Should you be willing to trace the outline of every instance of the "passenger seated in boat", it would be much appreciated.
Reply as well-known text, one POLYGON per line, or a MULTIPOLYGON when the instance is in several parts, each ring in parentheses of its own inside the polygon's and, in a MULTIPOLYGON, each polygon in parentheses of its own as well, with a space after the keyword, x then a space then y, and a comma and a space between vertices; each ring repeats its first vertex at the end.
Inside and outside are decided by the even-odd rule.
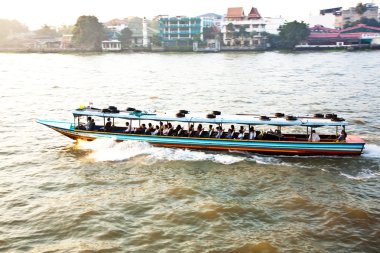
POLYGON ((309 142, 318 142, 320 141, 320 137, 319 136, 316 132, 315 130, 312 130, 310 135, 308 139, 309 142))
POLYGON ((194 129, 194 125, 191 124, 189 129, 188 132, 188 137, 193 137, 195 134, 194 129))
POLYGON ((233 130, 232 129, 228 129, 228 131, 226 137, 228 139, 232 139, 233 137, 233 130))
POLYGON ((95 120, 93 119, 91 119, 91 122, 88 130, 90 131, 94 131, 96 127, 95 120))
POLYGON ((177 126, 173 132, 173 136, 180 136, 180 135, 182 131, 182 127, 179 125, 177 125, 177 126))
POLYGON ((232 137, 234 135, 235 131, 234 125, 231 125, 231 128, 230 128, 232 132, 232 137))
POLYGON ((244 130, 242 129, 239 130, 238 139, 242 140, 244 137, 244 130))
POLYGON ((90 130, 91 124, 92 117, 91 119, 91 117, 87 117, 87 122, 84 126, 85 131, 86 130, 90 130))
POLYGON ((213 134, 214 130, 213 132, 213 126, 211 125, 209 125, 208 134, 208 138, 211 138, 213 134))
POLYGON ((174 130, 172 125, 169 121, 168 125, 169 133, 168 131, 168 136, 172 136, 174 132, 174 130))
POLYGON ((128 133, 129 133, 133 130, 132 129, 130 125, 129 122, 126 122, 126 130, 123 132, 128 133))
POLYGON ((159 125, 160 129, 160 134, 162 135, 164 129, 164 125, 163 122, 160 121, 159 125))
POLYGON ((109 132, 112 130, 112 126, 111 119, 109 118, 107 118, 107 120, 106 124, 104 128, 104 131, 109 132))
POLYGON ((346 142, 347 134, 344 129, 343 131, 342 129, 341 133, 337 139, 337 142, 346 142))
POLYGON ((221 137, 223 133, 223 131, 221 127, 219 126, 217 126, 216 129, 217 133, 215 137, 216 138, 221 138, 221 137))
POLYGON ((160 128, 157 124, 155 128, 155 130, 150 134, 155 135, 159 135, 160 133, 160 128))
POLYGON ((91 117, 87 117, 87 122, 86 124, 82 123, 78 123, 80 124, 76 127, 76 129, 83 130, 88 130, 89 128, 89 126, 91 122, 91 117))
POLYGON ((278 129, 276 130, 275 131, 274 135, 278 137, 279 141, 282 137, 283 139, 283 136, 280 130, 278 129))
POLYGON ((148 123, 148 129, 147 127, 144 134, 152 134, 150 133, 154 131, 152 124, 153 123, 148 123))
POLYGON ((255 133, 254 127, 250 127, 249 130, 249 137, 247 137, 251 140, 254 140, 256 136, 256 131, 255 133))
POLYGON ((260 140, 264 139, 264 135, 265 135, 264 131, 257 131, 260 133, 256 133, 257 139, 260 140))
POLYGON ((140 127, 135 129, 134 133, 137 134, 144 134, 146 130, 146 125, 145 124, 141 124, 140 127))
POLYGON ((203 130, 202 124, 199 124, 197 128, 197 130, 196 135, 200 137, 202 136, 203 130))
POLYGON ((162 135, 167 136, 168 136, 168 135, 170 131, 169 126, 168 128, 168 124, 167 126, 165 123, 164 128, 162 132, 162 135))

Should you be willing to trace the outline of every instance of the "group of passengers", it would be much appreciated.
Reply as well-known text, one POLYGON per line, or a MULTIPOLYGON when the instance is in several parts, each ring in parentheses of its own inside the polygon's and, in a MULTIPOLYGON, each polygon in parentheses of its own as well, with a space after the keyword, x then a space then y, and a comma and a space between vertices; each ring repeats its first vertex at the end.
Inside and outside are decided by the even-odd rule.
POLYGON ((86 130, 91 131, 95 130, 95 126, 96 126, 94 119, 90 117, 87 117, 87 122, 84 124, 80 124, 78 127, 78 129, 82 130, 86 130))
POLYGON ((160 121, 159 125, 154 126, 149 122, 147 127, 145 123, 136 128, 132 128, 129 122, 126 122, 126 127, 124 132, 127 133, 139 134, 154 135, 171 136, 188 137, 211 138, 241 139, 248 139, 252 140, 256 138, 257 134, 254 127, 250 127, 247 131, 242 125, 239 131, 236 131, 234 125, 233 125, 225 132, 223 128, 220 126, 213 127, 213 125, 210 125, 205 129, 201 123, 195 128, 193 124, 189 125, 189 129, 185 130, 180 124, 175 127, 169 122, 166 124, 160 121))
MULTIPOLYGON (((310 136, 309 135, 308 141, 313 142, 319 142, 321 139, 319 135, 317 134, 315 130, 312 130, 310 136)), ((346 134, 345 130, 342 130, 340 134, 336 140, 336 142, 345 142, 347 137, 347 132, 346 134)))
MULTIPOLYGON (((256 131, 251 125, 247 131, 244 126, 240 126, 240 128, 237 132, 233 124, 225 133, 221 126, 217 126, 214 130, 213 125, 209 125, 208 129, 205 129, 200 123, 195 130, 193 123, 190 125, 188 130, 186 130, 179 124, 175 129, 169 121, 167 124, 160 123, 154 127, 151 123, 146 124, 142 124, 136 128, 132 128, 129 122, 126 122, 126 127, 124 132, 127 133, 151 135, 176 136, 183 137, 217 138, 236 139, 247 139, 251 140, 258 139, 266 139, 279 140, 283 137, 280 130, 264 132, 256 131)), ((94 119, 90 117, 87 117, 87 123, 78 125, 78 129, 83 130, 91 131, 95 130, 96 126, 94 119)), ((309 136, 308 141, 313 142, 319 142, 321 139, 314 129, 309 136)), ((114 126, 112 123, 110 118, 108 118, 104 128, 99 129, 107 132, 111 132, 114 126)), ((347 137, 345 130, 342 130, 336 141, 339 142, 345 142, 347 137)))

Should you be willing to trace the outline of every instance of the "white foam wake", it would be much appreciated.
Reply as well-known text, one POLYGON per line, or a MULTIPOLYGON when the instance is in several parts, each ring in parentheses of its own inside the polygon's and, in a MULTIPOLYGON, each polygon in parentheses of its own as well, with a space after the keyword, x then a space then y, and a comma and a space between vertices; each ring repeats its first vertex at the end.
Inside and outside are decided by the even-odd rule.
POLYGON ((345 176, 347 178, 357 180, 366 180, 374 178, 380 177, 380 172, 375 172, 369 169, 364 169, 361 171, 355 176, 344 173, 341 173, 341 175, 345 176))
POLYGON ((380 158, 380 146, 379 146, 375 144, 366 144, 365 147, 363 154, 364 158, 365 157, 380 158))
POLYGON ((210 161, 223 164, 233 164, 245 160, 245 157, 241 157, 221 154, 208 154, 204 152, 180 149, 162 148, 154 147, 147 142, 131 141, 117 142, 111 139, 98 139, 91 142, 82 141, 78 141, 77 148, 82 149, 93 151, 89 154, 89 158, 96 161, 119 161, 128 160, 138 156, 144 156, 144 162, 151 164, 161 160, 174 161, 210 161))

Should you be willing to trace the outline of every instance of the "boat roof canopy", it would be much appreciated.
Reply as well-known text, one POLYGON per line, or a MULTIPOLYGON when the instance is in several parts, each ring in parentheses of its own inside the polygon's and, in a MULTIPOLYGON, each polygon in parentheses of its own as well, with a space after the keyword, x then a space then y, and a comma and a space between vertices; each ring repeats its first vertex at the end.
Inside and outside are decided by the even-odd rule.
POLYGON ((102 112, 102 110, 96 109, 85 108, 73 110, 74 117, 85 116, 91 116, 107 118, 118 118, 128 120, 139 120, 164 121, 170 121, 192 123, 226 124, 262 125, 285 126, 306 126, 311 127, 334 126, 345 126, 349 124, 344 119, 334 120, 330 118, 321 118, 309 116, 299 117, 295 117, 289 120, 287 117, 277 117, 273 116, 262 119, 262 116, 249 114, 227 115, 228 114, 215 115, 215 118, 208 118, 206 113, 191 113, 187 114, 183 117, 177 117, 175 113, 161 113, 159 114, 146 112, 120 111, 116 113, 106 112, 102 112))

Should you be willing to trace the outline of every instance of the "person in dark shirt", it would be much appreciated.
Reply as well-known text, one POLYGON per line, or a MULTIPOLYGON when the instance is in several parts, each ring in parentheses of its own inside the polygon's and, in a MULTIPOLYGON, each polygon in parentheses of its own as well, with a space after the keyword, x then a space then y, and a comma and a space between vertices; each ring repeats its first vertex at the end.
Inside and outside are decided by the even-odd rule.
POLYGON ((346 130, 342 130, 340 135, 338 136, 337 141, 338 142, 346 142, 347 134, 345 131, 346 130))
POLYGON ((91 119, 91 122, 88 130, 90 131, 94 131, 96 127, 96 125, 94 119, 91 119))
POLYGON ((110 117, 109 119, 108 117, 107 122, 104 129, 106 132, 110 132, 112 129, 112 125, 110 117))

